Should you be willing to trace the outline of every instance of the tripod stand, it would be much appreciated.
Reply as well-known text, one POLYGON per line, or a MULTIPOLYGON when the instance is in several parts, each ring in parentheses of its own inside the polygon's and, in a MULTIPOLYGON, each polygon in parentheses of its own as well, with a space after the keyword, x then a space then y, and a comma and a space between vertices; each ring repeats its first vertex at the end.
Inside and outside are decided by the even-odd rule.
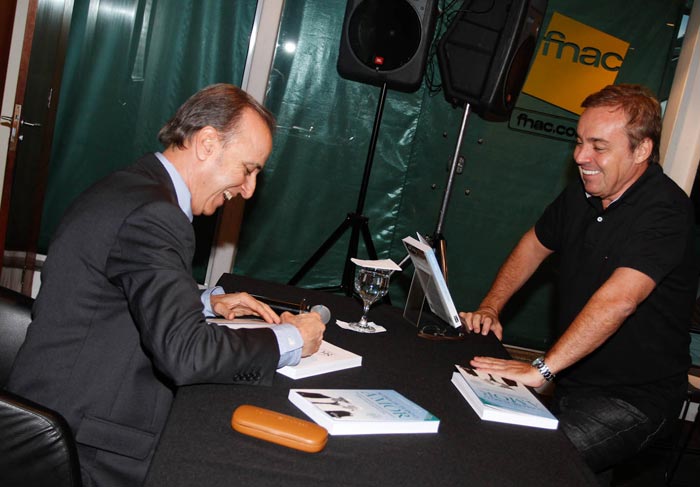
POLYGON ((351 234, 340 286, 325 288, 327 290, 340 290, 350 297, 353 292, 353 279, 354 271, 351 259, 357 256, 360 234, 361 234, 370 259, 377 259, 377 255, 368 226, 368 218, 363 213, 367 190, 376 147, 377 139, 387 93, 387 85, 385 81, 382 86, 377 108, 360 190, 355 211, 347 214, 345 219, 287 283, 294 286, 316 264, 347 230, 351 228, 351 234))

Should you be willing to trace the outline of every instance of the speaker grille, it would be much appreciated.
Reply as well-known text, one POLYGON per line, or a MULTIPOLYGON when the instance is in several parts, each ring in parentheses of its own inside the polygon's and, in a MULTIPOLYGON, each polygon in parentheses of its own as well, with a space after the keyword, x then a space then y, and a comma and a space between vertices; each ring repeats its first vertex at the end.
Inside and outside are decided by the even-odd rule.
POLYGON ((389 71, 397 69, 407 64, 417 52, 421 39, 421 24, 416 12, 410 4, 403 0, 382 0, 381 2, 371 1, 365 1, 359 5, 350 18, 349 27, 349 42, 353 53, 361 63, 368 67, 382 71, 389 71))
POLYGON ((344 78, 380 86, 385 84, 389 88, 407 92, 417 91, 421 84, 437 17, 437 0, 347 0, 346 11, 340 41, 337 69, 339 74, 344 78))

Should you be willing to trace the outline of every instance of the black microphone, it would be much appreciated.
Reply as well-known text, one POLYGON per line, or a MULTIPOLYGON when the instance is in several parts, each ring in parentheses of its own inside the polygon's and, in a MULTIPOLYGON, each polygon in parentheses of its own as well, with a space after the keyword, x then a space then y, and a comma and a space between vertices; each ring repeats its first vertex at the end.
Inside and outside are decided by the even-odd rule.
POLYGON ((314 312, 320 315, 321 321, 325 324, 327 324, 331 316, 331 312, 326 306, 319 304, 312 306, 309 305, 304 297, 300 302, 291 302, 260 295, 251 294, 252 297, 266 304, 277 313, 280 314, 286 311, 297 314, 302 313, 314 312))

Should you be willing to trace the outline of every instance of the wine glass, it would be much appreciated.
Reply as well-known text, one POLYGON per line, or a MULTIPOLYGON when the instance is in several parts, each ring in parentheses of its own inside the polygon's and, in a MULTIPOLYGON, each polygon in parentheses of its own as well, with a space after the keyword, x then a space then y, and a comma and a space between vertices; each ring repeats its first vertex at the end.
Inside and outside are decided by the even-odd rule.
POLYGON ((374 328, 367 323, 367 315, 371 305, 378 300, 387 294, 390 280, 391 270, 377 269, 363 267, 359 267, 356 274, 354 284, 355 291, 359 294, 363 302, 363 314, 359 322, 355 322, 348 324, 352 328, 361 331, 369 331, 373 332, 374 328))

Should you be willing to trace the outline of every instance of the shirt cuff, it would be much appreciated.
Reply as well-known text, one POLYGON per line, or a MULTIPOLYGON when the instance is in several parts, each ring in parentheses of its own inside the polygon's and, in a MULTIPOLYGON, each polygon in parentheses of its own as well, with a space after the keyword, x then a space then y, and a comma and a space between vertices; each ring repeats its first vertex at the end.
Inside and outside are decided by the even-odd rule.
POLYGON ((303 344, 303 340, 298 330, 295 326, 288 324, 281 324, 272 327, 271 330, 274 332, 277 339, 280 353, 280 357, 278 367, 279 368, 289 365, 297 365, 301 359, 301 352, 303 344))
POLYGON ((211 295, 218 295, 225 294, 224 289, 220 286, 216 286, 216 287, 204 290, 201 295, 200 298, 204 308, 204 317, 215 317, 216 315, 212 308, 211 303, 211 295))

